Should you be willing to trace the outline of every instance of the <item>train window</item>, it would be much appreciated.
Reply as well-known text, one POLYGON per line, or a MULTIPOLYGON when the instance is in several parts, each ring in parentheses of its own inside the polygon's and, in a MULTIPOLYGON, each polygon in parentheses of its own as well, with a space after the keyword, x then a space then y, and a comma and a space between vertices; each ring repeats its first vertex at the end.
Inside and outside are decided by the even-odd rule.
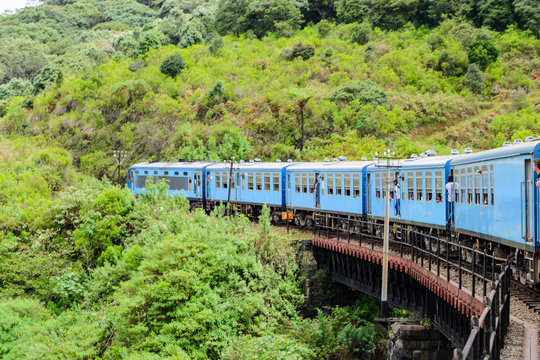
POLYGON ((387 185, 386 176, 385 174, 381 174, 382 186, 382 198, 386 198, 386 193, 387 185))
POLYGON ((188 176, 188 172, 184 172, 183 174, 184 176, 188 176))
POLYGON ((144 171, 144 174, 148 174, 148 171, 144 171))
POLYGON ((350 175, 349 173, 345 173, 344 175, 343 173, 344 183, 344 196, 350 196, 351 194, 351 180, 350 175))
POLYGON ((289 173, 287 176, 287 187, 289 191, 291 188, 291 176, 289 173))
POLYGON ((137 169, 135 172, 136 175, 140 173, 139 172, 137 169))
POLYGON ((295 175, 295 191, 298 193, 300 193, 300 175, 301 174, 297 173, 295 175))
POLYGON ((488 206, 487 205, 489 204, 488 193, 488 169, 487 165, 483 165, 482 168, 481 172, 482 176, 482 205, 488 206))
POLYGON ((273 191, 279 191, 279 174, 278 172, 274 172, 273 175, 273 191))
POLYGON ((353 196, 355 197, 359 197, 360 195, 360 174, 358 173, 354 173, 353 176, 353 196))
POLYGON ((432 176, 433 176, 431 171, 426 171, 425 174, 425 179, 426 197, 426 201, 428 202, 432 202, 433 198, 433 189, 432 176))
POLYGON ((328 195, 333 195, 334 193, 334 174, 332 173, 328 173, 327 178, 328 176, 328 195))
POLYGON ((228 188, 229 181, 228 177, 228 173, 226 172, 222 172, 222 186, 224 189, 228 188))
POLYGON ((324 195, 325 191, 325 178, 324 174, 320 174, 319 181, 321 184, 320 188, 321 190, 321 194, 324 195))
POLYGON ((422 172, 416 172, 416 185, 417 201, 422 201, 423 199, 423 176, 422 172))
POLYGON ((381 187, 380 180, 380 175, 381 174, 377 173, 375 175, 375 183, 376 187, 375 196, 376 198, 380 198, 381 196, 380 185, 381 187))
POLYGON ((490 167, 490 182, 491 200, 491 206, 494 206, 494 171, 493 164, 491 164, 490 167))
POLYGON ((474 169, 474 203, 477 205, 481 204, 481 197, 480 193, 481 181, 482 181, 481 176, 481 171, 479 166, 475 166, 474 169))
POLYGON ((166 171, 165 170, 164 175, 169 175, 169 173, 170 172, 166 171))
POLYGON ((215 187, 217 188, 221 188, 221 179, 220 172, 216 172, 215 177, 215 187))
POLYGON ((336 173, 335 185, 336 187, 336 195, 342 195, 342 186, 343 188, 342 179, 342 174, 340 173, 336 173))
POLYGON ((301 176, 301 181, 302 181, 301 185, 302 189, 302 193, 307 193, 308 184, 307 183, 307 173, 302 173, 301 176))
POLYGON ((246 178, 245 173, 241 173, 238 178, 241 184, 242 191, 243 190, 245 190, 245 186, 246 178))
POLYGON ((435 174, 435 182, 436 202, 438 203, 442 203, 443 195, 443 186, 442 171, 436 171, 435 174))
POLYGON ((197 186, 200 187, 201 187, 201 173, 199 172, 198 171, 196 175, 197 179, 197 186))
POLYGON ((154 171, 154 175, 158 175, 158 171, 154 171))
POLYGON ((192 191, 192 179, 193 178, 189 177, 188 184, 188 190, 191 191, 192 191))
POLYGON ((313 194, 314 192, 315 180, 314 182, 315 176, 315 174, 314 173, 310 173, 309 176, 309 193, 313 194))
POLYGON ((248 173, 248 190, 253 190, 254 188, 254 177, 253 173, 249 172, 251 173, 248 173))
POLYGON ((262 173, 258 172, 256 174, 255 184, 256 190, 262 190, 262 173))
POLYGON ((414 173, 412 172, 408 172, 407 175, 407 182, 408 196, 408 200, 413 201, 415 200, 414 193, 414 173))
POLYGON ((230 185, 231 189, 234 189, 235 187, 235 180, 234 173, 230 178, 230 185))
POLYGON ((180 174, 178 173, 180 172, 176 171, 175 170, 174 175, 178 176, 180 174))
POLYGON ((270 191, 271 189, 270 177, 270 173, 265 172, 264 175, 264 190, 266 191, 270 191))

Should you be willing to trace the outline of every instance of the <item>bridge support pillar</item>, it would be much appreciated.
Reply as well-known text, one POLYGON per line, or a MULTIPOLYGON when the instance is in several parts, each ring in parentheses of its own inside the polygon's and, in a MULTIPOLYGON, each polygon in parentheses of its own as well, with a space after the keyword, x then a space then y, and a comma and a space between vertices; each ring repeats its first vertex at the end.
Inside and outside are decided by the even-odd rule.
POLYGON ((451 344, 442 334, 432 327, 427 327, 419 325, 394 323, 391 327, 389 334, 388 347, 388 358, 391 360, 433 360, 452 359, 452 352, 453 348, 451 344))

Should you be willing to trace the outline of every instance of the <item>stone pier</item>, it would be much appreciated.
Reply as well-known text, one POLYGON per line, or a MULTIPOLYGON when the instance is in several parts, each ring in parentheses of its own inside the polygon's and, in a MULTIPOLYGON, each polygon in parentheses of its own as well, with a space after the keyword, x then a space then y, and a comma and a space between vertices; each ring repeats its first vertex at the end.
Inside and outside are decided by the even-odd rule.
POLYGON ((389 334, 388 345, 388 359, 393 360, 451 360, 453 347, 446 338, 435 329, 431 327, 410 324, 394 323, 391 327, 389 334))

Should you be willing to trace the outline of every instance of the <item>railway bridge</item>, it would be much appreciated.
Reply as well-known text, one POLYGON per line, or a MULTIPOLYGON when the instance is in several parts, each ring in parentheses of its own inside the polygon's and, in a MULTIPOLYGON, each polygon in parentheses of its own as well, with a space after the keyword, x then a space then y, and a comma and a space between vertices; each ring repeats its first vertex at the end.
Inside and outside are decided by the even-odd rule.
MULTIPOLYGON (((473 246, 467 246, 455 235, 447 236, 445 231, 427 233, 396 223, 391 228, 388 282, 388 304, 428 317, 437 329, 450 340, 455 348, 453 359, 500 359, 500 352, 510 322, 510 292, 511 270, 507 262, 473 246)), ((313 220, 313 252, 317 262, 327 264, 331 270, 332 280, 379 299, 381 294, 383 252, 382 248, 383 224, 371 222, 359 218, 315 212, 313 220)))

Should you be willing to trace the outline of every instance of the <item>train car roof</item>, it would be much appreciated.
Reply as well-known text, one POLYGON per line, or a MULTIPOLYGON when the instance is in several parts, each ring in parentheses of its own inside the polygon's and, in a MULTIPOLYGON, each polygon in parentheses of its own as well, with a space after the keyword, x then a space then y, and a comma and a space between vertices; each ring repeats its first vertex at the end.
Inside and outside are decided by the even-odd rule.
MULTIPOLYGON (((444 168, 449 161, 457 157, 459 155, 442 155, 440 156, 436 156, 420 157, 413 159, 412 158, 400 160, 394 160, 390 162, 390 168, 397 171, 401 169, 410 169, 433 168, 444 168)), ((373 164, 369 166, 368 171, 377 171, 386 168, 386 160, 380 158, 378 164, 373 164)))
POLYGON ((451 161, 451 165, 455 165, 466 164, 472 162, 485 161, 495 159, 521 155, 526 154, 531 154, 535 152, 540 152, 540 142, 538 139, 533 141, 521 143, 520 144, 510 145, 493 149, 470 154, 462 155, 457 157, 451 161))
POLYGON ((212 164, 211 162, 195 161, 193 162, 147 162, 139 163, 132 165, 132 168, 138 167, 139 168, 164 169, 172 169, 176 168, 189 169, 201 169, 205 166, 212 164))
POLYGON ((348 171, 361 170, 365 167, 373 163, 372 161, 334 161, 330 162, 314 162, 300 163, 290 166, 287 171, 308 171, 306 170, 315 171, 348 171))
MULTIPOLYGON (((235 163, 233 167, 234 170, 280 170, 285 167, 292 165, 296 163, 284 162, 245 162, 243 163, 235 163)), ((226 162, 216 163, 210 165, 207 170, 211 171, 212 170, 230 170, 231 164, 226 162)))

